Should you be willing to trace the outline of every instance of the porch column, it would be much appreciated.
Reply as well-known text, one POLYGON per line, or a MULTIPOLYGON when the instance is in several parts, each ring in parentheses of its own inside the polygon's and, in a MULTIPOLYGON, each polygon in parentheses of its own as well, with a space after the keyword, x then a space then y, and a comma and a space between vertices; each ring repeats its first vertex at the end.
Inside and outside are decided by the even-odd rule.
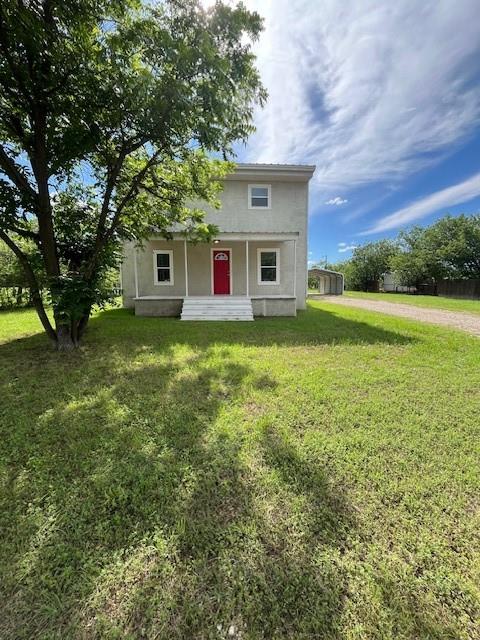
POLYGON ((188 287, 188 269, 187 248, 187 241, 188 240, 184 239, 184 255, 185 275, 185 294, 187 298, 189 294, 188 287))
POLYGON ((297 241, 293 239, 294 249, 294 276, 293 291, 293 295, 296 299, 296 284, 297 264, 297 241))
POLYGON ((246 266, 246 295, 248 298, 249 294, 249 242, 250 241, 246 240, 245 245, 246 266))
POLYGON ((134 271, 135 291, 135 297, 138 298, 139 296, 138 275, 137 259, 137 255, 138 251, 136 246, 135 245, 134 252, 134 271))

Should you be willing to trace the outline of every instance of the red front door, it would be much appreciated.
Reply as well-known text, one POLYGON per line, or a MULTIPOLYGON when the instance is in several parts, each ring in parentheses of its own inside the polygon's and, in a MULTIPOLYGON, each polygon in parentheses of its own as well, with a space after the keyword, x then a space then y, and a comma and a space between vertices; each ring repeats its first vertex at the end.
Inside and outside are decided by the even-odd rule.
POLYGON ((230 250, 221 250, 213 250, 213 293, 217 295, 230 295, 230 250))

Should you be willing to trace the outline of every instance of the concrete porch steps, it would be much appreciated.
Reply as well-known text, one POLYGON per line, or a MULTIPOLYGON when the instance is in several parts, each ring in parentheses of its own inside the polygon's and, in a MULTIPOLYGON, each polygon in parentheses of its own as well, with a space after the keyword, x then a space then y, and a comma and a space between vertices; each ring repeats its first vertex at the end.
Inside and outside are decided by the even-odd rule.
POLYGON ((253 313, 251 299, 248 297, 218 296, 190 297, 184 299, 181 316, 181 320, 191 320, 244 321, 253 321, 253 313))

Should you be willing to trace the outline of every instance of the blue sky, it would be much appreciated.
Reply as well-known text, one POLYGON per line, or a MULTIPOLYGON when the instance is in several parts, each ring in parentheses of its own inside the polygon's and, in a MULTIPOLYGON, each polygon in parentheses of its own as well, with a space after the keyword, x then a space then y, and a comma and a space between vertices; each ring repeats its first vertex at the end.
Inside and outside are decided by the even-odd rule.
POLYGON ((381 0, 247 0, 246 5, 264 16, 266 29, 255 49, 261 74, 270 96, 267 106, 255 115, 257 131, 239 153, 239 161, 317 164, 317 170, 311 185, 309 239, 310 260, 314 262, 327 255, 331 263, 350 256, 352 247, 362 242, 395 235, 400 229, 416 224, 429 224, 442 215, 480 212, 480 24, 478 0, 381 0))

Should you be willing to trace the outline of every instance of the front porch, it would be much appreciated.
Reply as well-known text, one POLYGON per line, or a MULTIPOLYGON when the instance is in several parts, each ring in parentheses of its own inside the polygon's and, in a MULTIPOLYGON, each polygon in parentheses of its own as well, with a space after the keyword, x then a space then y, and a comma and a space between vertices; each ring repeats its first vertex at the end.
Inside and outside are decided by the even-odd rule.
POLYGON ((122 272, 123 279, 133 276, 132 298, 123 297, 125 306, 134 307, 136 315, 163 316, 180 316, 184 319, 220 319, 240 319, 236 311, 241 311, 245 319, 251 319, 255 316, 296 316, 296 308, 303 308, 305 297, 305 283, 300 283, 297 274, 297 246, 298 234, 227 234, 223 233, 212 243, 189 244, 182 236, 168 240, 151 238, 142 248, 133 249, 133 273, 122 272), (299 288, 301 292, 300 300, 296 294, 299 288))

